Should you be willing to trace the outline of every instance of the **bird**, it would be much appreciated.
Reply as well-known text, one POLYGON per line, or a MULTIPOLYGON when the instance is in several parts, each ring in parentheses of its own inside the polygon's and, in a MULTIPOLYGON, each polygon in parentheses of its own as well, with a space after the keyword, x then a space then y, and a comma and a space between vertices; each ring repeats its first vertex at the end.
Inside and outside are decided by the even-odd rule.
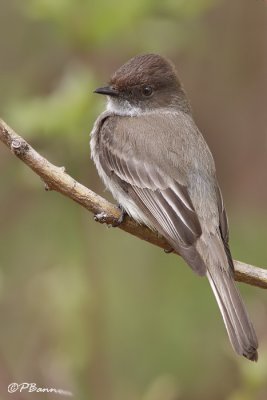
POLYGON ((180 255, 196 274, 207 277, 216 300, 231 344, 236 353, 252 361, 258 361, 258 340, 253 326, 234 281, 234 265, 229 245, 229 234, 228 221, 221 191, 217 179, 214 159, 208 145, 193 119, 191 106, 173 63, 163 56, 156 54, 141 54, 132 58, 120 67, 112 76, 107 86, 96 88, 95 93, 107 96, 106 108, 95 121, 90 138, 91 157, 102 180, 117 202, 122 212, 120 220, 127 214, 140 224, 144 224, 164 237, 172 249, 180 255))

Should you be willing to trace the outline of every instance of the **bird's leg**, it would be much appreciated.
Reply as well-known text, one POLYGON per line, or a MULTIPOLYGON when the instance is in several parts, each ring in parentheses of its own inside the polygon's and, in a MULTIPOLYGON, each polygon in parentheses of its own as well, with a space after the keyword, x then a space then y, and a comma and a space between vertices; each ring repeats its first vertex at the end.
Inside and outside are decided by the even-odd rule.
POLYGON ((126 211, 123 208, 119 203, 118 208, 120 209, 121 213, 121 214, 117 220, 112 223, 112 227, 117 227, 122 224, 122 223, 127 215, 126 211))

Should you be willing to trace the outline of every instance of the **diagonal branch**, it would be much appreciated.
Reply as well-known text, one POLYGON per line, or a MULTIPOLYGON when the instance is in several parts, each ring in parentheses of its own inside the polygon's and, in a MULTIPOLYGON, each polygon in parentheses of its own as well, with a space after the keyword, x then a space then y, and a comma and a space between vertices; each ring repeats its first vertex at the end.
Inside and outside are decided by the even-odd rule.
MULTIPOLYGON (((101 214, 101 223, 112 224, 116 223, 120 215, 118 208, 80 183, 75 180, 65 172, 64 167, 58 167, 52 164, 37 152, 21 137, 10 128, 4 121, 0 120, 0 139, 10 150, 14 154, 34 171, 44 181, 46 190, 54 190, 70 198, 91 212, 95 215, 101 214)), ((246 264, 239 261, 235 261, 235 280, 263 288, 267 288, 267 270, 246 264)), ((119 228, 139 238, 167 250, 169 246, 165 239, 146 227, 138 224, 133 220, 127 217, 119 228)))

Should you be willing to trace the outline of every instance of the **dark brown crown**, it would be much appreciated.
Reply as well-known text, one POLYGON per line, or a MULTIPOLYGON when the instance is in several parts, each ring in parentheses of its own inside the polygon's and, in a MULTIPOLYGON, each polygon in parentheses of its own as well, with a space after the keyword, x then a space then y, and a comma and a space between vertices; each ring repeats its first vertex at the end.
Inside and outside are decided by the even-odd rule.
POLYGON ((156 88, 164 86, 174 86, 179 87, 180 85, 175 69, 171 63, 160 55, 152 54, 148 54, 144 55, 140 55, 133 58, 123 65, 115 72, 110 81, 110 85, 115 86, 119 91, 126 87, 130 87, 138 85, 152 85, 156 88))

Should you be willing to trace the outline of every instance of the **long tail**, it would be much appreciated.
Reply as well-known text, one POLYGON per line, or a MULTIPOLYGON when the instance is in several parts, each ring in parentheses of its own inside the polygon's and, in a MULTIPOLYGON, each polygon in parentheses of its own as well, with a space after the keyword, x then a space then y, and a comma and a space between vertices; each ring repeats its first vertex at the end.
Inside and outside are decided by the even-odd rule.
POLYGON ((223 318, 226 329, 231 343, 235 351, 239 354, 253 361, 257 361, 258 357, 257 349, 258 343, 254 329, 246 310, 244 304, 236 287, 234 281, 232 268, 228 266, 229 264, 221 238, 216 235, 209 236, 206 240, 201 240, 199 250, 205 257, 207 268, 206 274, 216 299, 223 318))

